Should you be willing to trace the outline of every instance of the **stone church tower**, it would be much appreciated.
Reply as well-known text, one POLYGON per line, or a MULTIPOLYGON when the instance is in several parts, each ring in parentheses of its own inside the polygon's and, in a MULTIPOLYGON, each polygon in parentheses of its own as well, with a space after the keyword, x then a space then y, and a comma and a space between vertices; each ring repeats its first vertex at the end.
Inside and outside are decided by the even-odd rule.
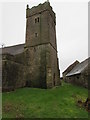
POLYGON ((49 2, 44 2, 46 3, 40 4, 37 6, 31 8, 31 10, 27 4, 26 15, 26 20, 27 18, 26 25, 26 44, 25 48, 28 52, 27 58, 28 62, 28 68, 29 68, 27 76, 27 85, 33 87, 48 88, 52 88, 50 87, 56 86, 60 84, 60 74, 58 62, 57 53, 56 33, 56 27, 55 29, 56 23, 56 19, 55 14, 51 7, 49 2))
POLYGON ((3 48, 2 51, 2 91, 10 91, 14 90, 18 88, 26 87, 45 88, 51 88, 55 86, 60 85, 60 74, 58 62, 57 53, 56 34, 55 26, 56 24, 56 19, 55 14, 52 9, 49 2, 44 2, 46 3, 40 4, 37 6, 31 8, 31 10, 27 4, 26 15, 26 42, 23 44, 16 45, 3 48))

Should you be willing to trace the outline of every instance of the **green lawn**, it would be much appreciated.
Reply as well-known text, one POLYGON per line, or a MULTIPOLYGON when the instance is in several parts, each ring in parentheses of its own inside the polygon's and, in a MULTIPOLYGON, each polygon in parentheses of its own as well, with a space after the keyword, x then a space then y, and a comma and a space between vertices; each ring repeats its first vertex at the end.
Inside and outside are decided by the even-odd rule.
POLYGON ((3 102, 3 118, 86 118, 88 117, 88 113, 84 108, 77 106, 77 100, 81 100, 80 99, 84 102, 88 95, 88 90, 84 88, 71 85, 72 84, 62 83, 62 86, 51 89, 43 89, 29 88, 25 88, 19 89, 13 92, 5 93, 4 92, 2 96, 3 102))

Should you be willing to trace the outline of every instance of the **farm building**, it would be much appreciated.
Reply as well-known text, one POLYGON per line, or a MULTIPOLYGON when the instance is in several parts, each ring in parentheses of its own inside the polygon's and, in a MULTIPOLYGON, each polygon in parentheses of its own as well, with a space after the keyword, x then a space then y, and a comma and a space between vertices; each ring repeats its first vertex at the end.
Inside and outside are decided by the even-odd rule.
POLYGON ((66 81, 66 76, 76 65, 80 62, 76 60, 76 61, 69 66, 63 73, 63 80, 66 81))
POLYGON ((82 62, 75 65, 71 71, 67 73, 64 77, 66 82, 81 86, 88 88, 88 79, 90 75, 89 68, 90 70, 90 58, 87 59, 82 62))

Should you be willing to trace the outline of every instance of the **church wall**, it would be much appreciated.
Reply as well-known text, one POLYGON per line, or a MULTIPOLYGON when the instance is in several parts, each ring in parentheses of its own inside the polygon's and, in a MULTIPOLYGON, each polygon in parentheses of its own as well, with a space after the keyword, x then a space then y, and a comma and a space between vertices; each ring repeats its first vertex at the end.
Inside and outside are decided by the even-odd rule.
POLYGON ((48 14, 47 16, 48 12, 46 11, 41 13, 40 13, 32 16, 28 18, 27 17, 27 21, 26 36, 26 46, 32 46, 30 47, 34 46, 39 45, 46 43, 50 42, 49 41, 48 36, 49 33, 48 32, 48 23, 47 25, 48 21, 47 23, 48 19, 48 14), (39 19, 39 22, 36 22, 35 24, 35 19, 39 19))
POLYGON ((42 45, 31 47, 28 48, 28 71, 26 77, 27 82, 28 86, 35 87, 46 88, 46 80, 45 82, 46 78, 46 46, 48 45, 44 44, 46 45, 42 45))
POLYGON ((24 70, 24 69, 23 65, 22 65, 10 60, 3 60, 2 63, 2 85, 3 91, 9 91, 13 90, 17 88, 24 87, 25 85, 24 70))
POLYGON ((56 39, 56 30, 55 25, 56 25, 53 19, 52 18, 51 14, 48 12, 48 25, 49 31, 48 29, 49 37, 49 41, 56 50, 57 50, 56 39))
POLYGON ((47 67, 47 80, 46 78, 47 84, 47 88, 50 88, 51 87, 60 85, 60 73, 58 65, 57 53, 55 49, 50 45, 52 44, 48 44, 48 49, 46 55, 46 60, 47 58, 46 62, 47 61, 46 65, 47 65, 46 69, 47 67))

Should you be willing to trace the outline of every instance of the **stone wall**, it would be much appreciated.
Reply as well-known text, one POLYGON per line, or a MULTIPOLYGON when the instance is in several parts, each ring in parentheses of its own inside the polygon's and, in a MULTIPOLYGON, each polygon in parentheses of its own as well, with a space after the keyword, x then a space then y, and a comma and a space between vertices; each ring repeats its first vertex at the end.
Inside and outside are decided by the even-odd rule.
POLYGON ((76 75, 75 75, 68 77, 66 77, 66 82, 71 83, 75 85, 82 86, 86 88, 88 88, 88 75, 80 74, 76 75))
POLYGON ((46 62, 47 61, 46 65, 47 67, 46 66, 47 70, 47 80, 46 78, 47 83, 47 87, 49 88, 55 86, 60 85, 60 74, 59 67, 58 63, 57 52, 51 45, 52 44, 48 44, 47 47, 46 60, 47 58, 46 62))
POLYGON ((8 54, 4 54, 3 57, 2 66, 3 76, 2 74, 3 82, 3 91, 9 91, 13 90, 17 88, 28 86, 29 87, 47 88, 51 88, 52 87, 60 84, 60 72, 58 66, 57 51, 50 45, 52 44, 45 44, 41 45, 33 47, 25 48, 24 52, 20 54, 14 55, 15 56, 8 54))
POLYGON ((35 87, 46 88, 46 80, 45 82, 46 78, 46 45, 38 45, 40 46, 29 47, 28 50, 28 56, 27 61, 28 65, 28 69, 26 77, 27 82, 28 86, 35 87))
MULTIPOLYGON (((26 67, 23 65, 19 63, 13 61, 9 59, 5 59, 3 59, 2 62, 2 85, 3 91, 9 91, 13 90, 17 88, 24 87, 26 85, 25 72, 26 67)), ((8 55, 8 58, 11 56, 9 55, 8 55)))
POLYGON ((27 71, 26 76, 27 86, 34 87, 46 88, 50 88, 57 85, 60 85, 60 74, 58 62, 57 55, 57 51, 50 45, 52 44, 45 44, 41 45, 27 48, 26 47, 27 51, 27 58, 26 56, 27 60, 26 59, 27 63, 27 71))

